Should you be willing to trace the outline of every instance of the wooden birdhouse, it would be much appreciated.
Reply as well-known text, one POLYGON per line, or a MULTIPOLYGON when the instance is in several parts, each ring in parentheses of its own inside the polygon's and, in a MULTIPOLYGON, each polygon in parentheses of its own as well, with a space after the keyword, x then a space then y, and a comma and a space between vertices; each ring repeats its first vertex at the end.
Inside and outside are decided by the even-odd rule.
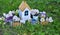
MULTIPOLYGON (((21 23, 23 19, 23 21, 30 20, 31 18, 30 18, 30 10, 31 8, 29 7, 29 5, 26 3, 26 1, 22 1, 22 3, 19 5, 19 17, 21 17, 21 23)), ((24 22, 23 23, 24 23, 24 22)))

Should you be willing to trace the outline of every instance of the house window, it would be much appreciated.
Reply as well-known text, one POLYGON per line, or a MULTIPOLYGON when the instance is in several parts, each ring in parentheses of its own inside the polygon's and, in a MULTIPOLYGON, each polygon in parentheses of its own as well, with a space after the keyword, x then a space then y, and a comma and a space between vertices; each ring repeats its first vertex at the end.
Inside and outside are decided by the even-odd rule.
POLYGON ((24 15, 27 16, 28 15, 28 11, 25 11, 24 15))

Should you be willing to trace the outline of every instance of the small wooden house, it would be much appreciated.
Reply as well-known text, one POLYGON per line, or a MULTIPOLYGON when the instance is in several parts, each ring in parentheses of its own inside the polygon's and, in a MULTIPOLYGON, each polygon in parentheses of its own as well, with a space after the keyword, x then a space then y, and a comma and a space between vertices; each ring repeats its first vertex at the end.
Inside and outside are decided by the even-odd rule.
POLYGON ((30 9, 31 9, 27 3, 25 2, 27 1, 22 1, 22 2, 19 6, 19 11, 20 9, 19 14, 21 16, 18 16, 22 18, 20 19, 25 21, 31 19, 30 16, 30 9))
POLYGON ((14 21, 13 26, 18 26, 22 24, 20 23, 25 23, 25 21, 30 19, 30 9, 31 9, 27 3, 25 2, 27 1, 22 1, 22 2, 19 6, 19 11, 18 9, 19 17, 22 17, 20 18, 20 22, 18 21, 19 22, 15 22, 14 21))

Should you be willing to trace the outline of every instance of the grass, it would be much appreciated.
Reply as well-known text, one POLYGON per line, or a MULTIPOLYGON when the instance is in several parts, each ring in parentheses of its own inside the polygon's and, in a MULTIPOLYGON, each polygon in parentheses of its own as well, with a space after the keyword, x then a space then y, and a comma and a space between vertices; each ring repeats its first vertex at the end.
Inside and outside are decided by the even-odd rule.
POLYGON ((26 35, 24 34, 29 35, 59 35, 60 29, 59 27, 60 25, 57 26, 54 22, 52 23, 50 23, 46 25, 42 25, 37 23, 36 25, 33 25, 28 22, 25 23, 27 24, 22 24, 22 26, 10 27, 12 26, 6 25, 2 25, 1 27, 3 34, 4 35, 19 35, 17 34, 22 35, 26 35))
MULTIPOLYGON (((27 24, 22 24, 22 26, 12 27, 11 27, 7 25, 2 24, 5 22, 1 21, 0 22, 0 29, 2 29, 2 31, 3 35, 59 35, 60 33, 60 0, 26 0, 26 1, 32 9, 36 9, 35 8, 40 10, 38 11, 46 11, 47 13, 48 18, 50 16, 52 16, 54 20, 54 22, 52 23, 47 24, 49 25, 42 25, 37 23, 36 25, 33 25, 28 22, 25 23, 27 24)), ((2 16, 2 13, 5 13, 3 12, 8 13, 8 11, 13 10, 19 9, 18 8, 18 7, 22 1, 23 0, 3 0, 5 1, 1 0, 0 1, 0 16, 2 16)))

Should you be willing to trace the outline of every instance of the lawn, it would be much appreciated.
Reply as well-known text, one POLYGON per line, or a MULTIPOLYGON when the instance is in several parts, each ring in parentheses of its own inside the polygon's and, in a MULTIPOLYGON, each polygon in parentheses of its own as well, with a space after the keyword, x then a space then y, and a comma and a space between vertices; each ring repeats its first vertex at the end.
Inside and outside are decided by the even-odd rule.
MULTIPOLYGON (((60 0, 26 0, 26 1, 32 9, 39 9, 39 11, 46 11, 48 16, 48 17, 52 16, 54 20, 54 22, 53 23, 49 23, 46 25, 42 25, 37 23, 36 25, 33 25, 28 22, 25 23, 27 24, 22 24, 22 26, 12 27, 8 26, 10 25, 6 25, 2 24, 5 22, 1 21, 0 22, 0 35, 59 35, 60 33, 60 0)), ((23 0, 0 0, 0 15, 1 17, 3 13, 7 13, 11 10, 15 10, 19 8, 18 7, 22 1, 23 0)))

